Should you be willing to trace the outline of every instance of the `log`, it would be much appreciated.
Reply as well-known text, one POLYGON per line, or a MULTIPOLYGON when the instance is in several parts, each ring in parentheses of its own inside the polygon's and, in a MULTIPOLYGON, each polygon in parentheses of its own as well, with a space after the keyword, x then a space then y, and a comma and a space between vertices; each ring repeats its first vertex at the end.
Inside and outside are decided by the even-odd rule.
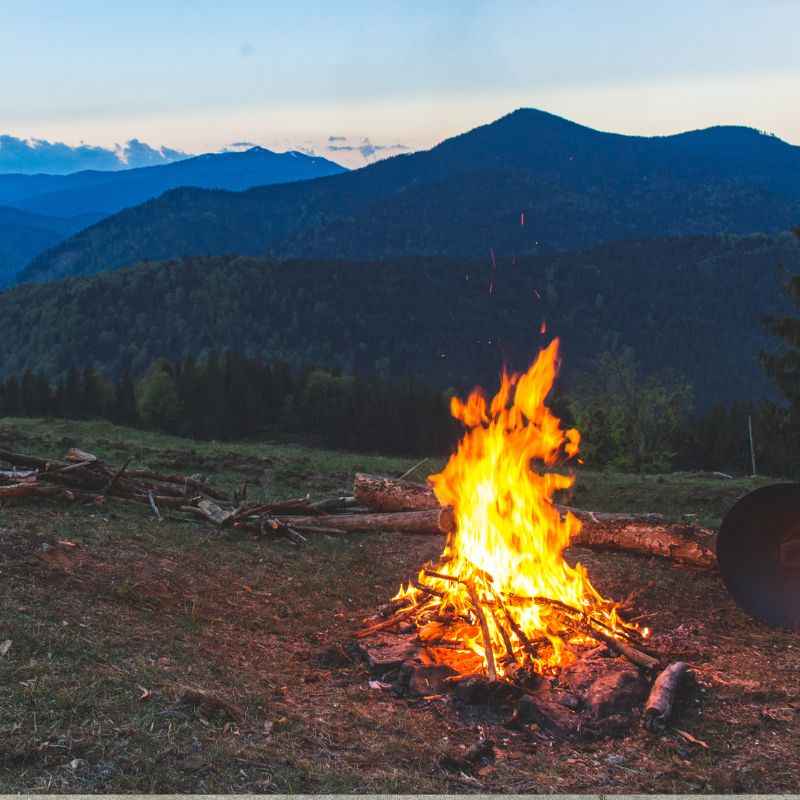
POLYGON ((672 524, 655 514, 631 515, 591 512, 565 507, 558 507, 561 512, 570 512, 582 522, 582 528, 571 540, 570 544, 593 548, 632 552, 644 555, 661 557, 685 564, 705 569, 716 568, 716 533, 704 528, 677 523, 672 524))
POLYGON ((41 487, 34 481, 26 481, 14 484, 0 486, 0 498, 12 496, 37 495, 41 487))
POLYGON ((229 496, 225 493, 215 489, 197 478, 168 473, 162 473, 145 469, 127 470, 127 476, 130 478, 142 478, 157 482, 189 487, 206 495, 214 499, 225 502, 230 500, 229 496))
POLYGON ((47 469, 49 465, 57 465, 66 466, 66 462, 50 459, 45 459, 33 456, 17 453, 0 447, 0 461, 4 461, 16 466, 20 466, 37 469, 47 469))
POLYGON ((645 706, 643 714, 643 723, 645 728, 651 732, 660 733, 666 729, 666 725, 672 712, 677 692, 688 671, 688 664, 684 662, 676 662, 664 669, 656 678, 645 706))
POLYGON ((361 504, 373 510, 386 511, 409 511, 435 509, 441 507, 431 488, 428 484, 423 484, 364 473, 357 473, 354 480, 354 498, 361 504))
POLYGON ((407 534, 435 534, 448 533, 453 529, 454 521, 452 510, 439 508, 426 510, 389 513, 359 514, 331 514, 319 516, 293 516, 280 519, 293 527, 300 527, 309 531, 320 528, 337 529, 348 532, 373 532, 394 531, 407 534))
MULTIPOLYGON (((566 506, 555 505, 561 514, 571 513, 582 522, 582 530, 572 539, 571 544, 592 548, 624 551, 665 558, 704 569, 716 568, 716 533, 702 527, 668 522, 659 514, 622 514, 587 511, 566 506)), ((359 502, 378 511, 397 511, 407 509, 432 509, 440 506, 430 485, 359 473, 354 480, 354 495, 359 502)))

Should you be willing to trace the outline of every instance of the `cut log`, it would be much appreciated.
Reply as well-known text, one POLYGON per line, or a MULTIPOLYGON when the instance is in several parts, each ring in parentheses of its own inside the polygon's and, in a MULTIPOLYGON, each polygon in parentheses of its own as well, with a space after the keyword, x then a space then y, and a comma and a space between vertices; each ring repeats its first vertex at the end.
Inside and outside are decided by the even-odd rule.
POLYGON ((583 523, 579 533, 572 538, 570 544, 592 548, 624 551, 665 558, 704 569, 716 568, 716 534, 708 529, 682 524, 671 524, 658 514, 630 515, 591 512, 559 506, 559 511, 571 513, 583 523))
POLYGON ((65 458, 66 461, 85 464, 90 463, 97 462, 98 460, 97 456, 77 448, 70 448, 65 458))
POLYGON ((354 480, 354 496, 359 503, 371 509, 382 511, 409 511, 435 509, 441 507, 431 488, 428 484, 423 484, 364 473, 357 473, 354 480))
POLYGON ((669 666, 659 674, 653 685, 643 713, 643 723, 645 728, 652 732, 659 733, 665 730, 674 705, 676 694, 688 671, 688 664, 684 662, 676 662, 669 666))
POLYGON ((317 528, 337 529, 348 532, 388 532, 392 531, 408 534, 439 534, 451 532, 454 526, 454 517, 451 509, 436 508, 427 510, 389 513, 359 514, 331 514, 319 516, 294 516, 282 518, 282 520, 293 527, 300 527, 308 531, 317 528))

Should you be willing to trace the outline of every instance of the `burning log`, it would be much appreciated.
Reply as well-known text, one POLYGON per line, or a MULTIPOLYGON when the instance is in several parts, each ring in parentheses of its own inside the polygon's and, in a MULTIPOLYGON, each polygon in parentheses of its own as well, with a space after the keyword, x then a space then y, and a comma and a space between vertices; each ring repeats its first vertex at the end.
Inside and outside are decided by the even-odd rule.
POLYGON ((657 733, 663 732, 671 715, 678 689, 687 675, 688 669, 688 664, 684 662, 676 662, 669 666, 659 674, 653 685, 643 713, 643 724, 647 730, 657 733))
MULTIPOLYGON (((477 390, 464 402, 455 398, 450 408, 467 430, 455 454, 435 479, 436 497, 428 487, 366 475, 357 476, 353 495, 371 507, 398 508, 423 505, 432 508, 371 515, 382 528, 401 517, 439 514, 439 505, 452 504, 459 525, 450 532, 440 560, 429 563, 394 597, 409 605, 390 620, 376 623, 382 629, 403 621, 433 653, 433 659, 444 659, 454 667, 486 674, 490 684, 520 670, 552 675, 599 641, 640 666, 651 669, 659 662, 628 641, 643 641, 649 632, 618 618, 615 602, 604 599, 590 583, 585 568, 571 566, 561 555, 581 526, 575 515, 561 512, 552 502, 556 493, 569 488, 574 479, 559 470, 535 471, 530 466, 535 461, 553 468, 578 452, 579 433, 564 429, 543 402, 554 381, 557 362, 557 342, 551 344, 523 376, 504 375, 501 389, 490 402, 477 390), (466 655, 452 660, 451 643, 463 643, 466 655), (439 656, 433 643, 441 641, 449 643, 439 656)), ((368 635, 375 624, 358 635, 368 635)))
MULTIPOLYGON (((705 528, 683 524, 671 524, 658 514, 621 514, 589 511, 561 505, 555 505, 562 515, 569 513, 581 521, 581 530, 572 537, 570 544, 596 549, 615 550, 665 558, 681 563, 705 569, 716 568, 716 533, 705 528)), ((418 509, 432 509, 441 507, 430 485, 360 473, 354 480, 354 493, 356 500, 371 509, 384 512, 418 509)))

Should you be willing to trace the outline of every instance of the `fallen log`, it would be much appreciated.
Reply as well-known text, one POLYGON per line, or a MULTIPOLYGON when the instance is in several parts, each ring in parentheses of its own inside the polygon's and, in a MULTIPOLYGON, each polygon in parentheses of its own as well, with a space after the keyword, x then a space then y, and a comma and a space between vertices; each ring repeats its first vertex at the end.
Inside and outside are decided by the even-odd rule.
POLYGON ((704 528, 677 523, 671 524, 658 514, 631 515, 591 512, 559 506, 560 511, 574 515, 583 523, 581 529, 571 540, 570 544, 597 549, 604 549, 638 553, 642 555, 662 557, 685 564, 705 569, 716 568, 716 533, 704 528))
MULTIPOLYGON (((698 526, 669 523, 659 514, 622 514, 587 511, 566 506, 555 505, 561 514, 570 513, 581 521, 583 529, 572 539, 571 544, 597 549, 617 550, 664 558, 705 569, 716 568, 716 533, 698 526)), ((356 500, 374 510, 384 512, 406 509, 432 509, 440 507, 430 485, 360 473, 355 476, 354 493, 356 500)))
POLYGON ((295 516, 279 518, 293 527, 300 527, 308 531, 321 528, 336 529, 348 532, 371 532, 392 531, 408 534, 439 534, 452 532, 454 524, 454 517, 451 509, 436 508, 427 510, 386 513, 354 514, 330 514, 318 516, 295 516))
POLYGON ((17 453, 0 447, 0 461, 4 461, 15 466, 21 466, 36 469, 47 469, 49 465, 54 465, 67 466, 67 462, 53 459, 45 459, 24 454, 17 453))
POLYGON ((40 488, 35 481, 26 481, 18 483, 0 486, 0 498, 12 496, 32 496, 40 494, 40 488))
POLYGON ((393 511, 408 511, 434 509, 441 507, 431 488, 428 484, 422 484, 404 480, 385 477, 371 474, 357 473, 354 480, 354 497, 357 502, 371 509, 388 512, 393 511))
POLYGON ((142 478, 147 480, 187 487, 200 492, 214 499, 222 501, 230 501, 229 496, 225 493, 215 489, 197 478, 168 473, 162 473, 144 469, 133 469, 126 472, 128 478, 142 478))
POLYGON ((676 662, 664 669, 656 678, 643 712, 643 723, 645 728, 651 732, 660 733, 664 731, 672 712, 677 692, 688 671, 688 665, 684 662, 676 662))

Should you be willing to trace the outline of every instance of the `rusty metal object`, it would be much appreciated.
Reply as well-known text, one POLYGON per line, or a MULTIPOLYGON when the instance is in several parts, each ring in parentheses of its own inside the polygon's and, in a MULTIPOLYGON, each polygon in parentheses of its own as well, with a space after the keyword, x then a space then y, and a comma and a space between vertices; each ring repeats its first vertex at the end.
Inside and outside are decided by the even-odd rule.
POLYGON ((719 531, 717 546, 717 558, 722 577, 732 596, 743 609, 757 619, 777 627, 800 629, 800 483, 782 483, 760 488, 744 496, 728 512, 719 531))

